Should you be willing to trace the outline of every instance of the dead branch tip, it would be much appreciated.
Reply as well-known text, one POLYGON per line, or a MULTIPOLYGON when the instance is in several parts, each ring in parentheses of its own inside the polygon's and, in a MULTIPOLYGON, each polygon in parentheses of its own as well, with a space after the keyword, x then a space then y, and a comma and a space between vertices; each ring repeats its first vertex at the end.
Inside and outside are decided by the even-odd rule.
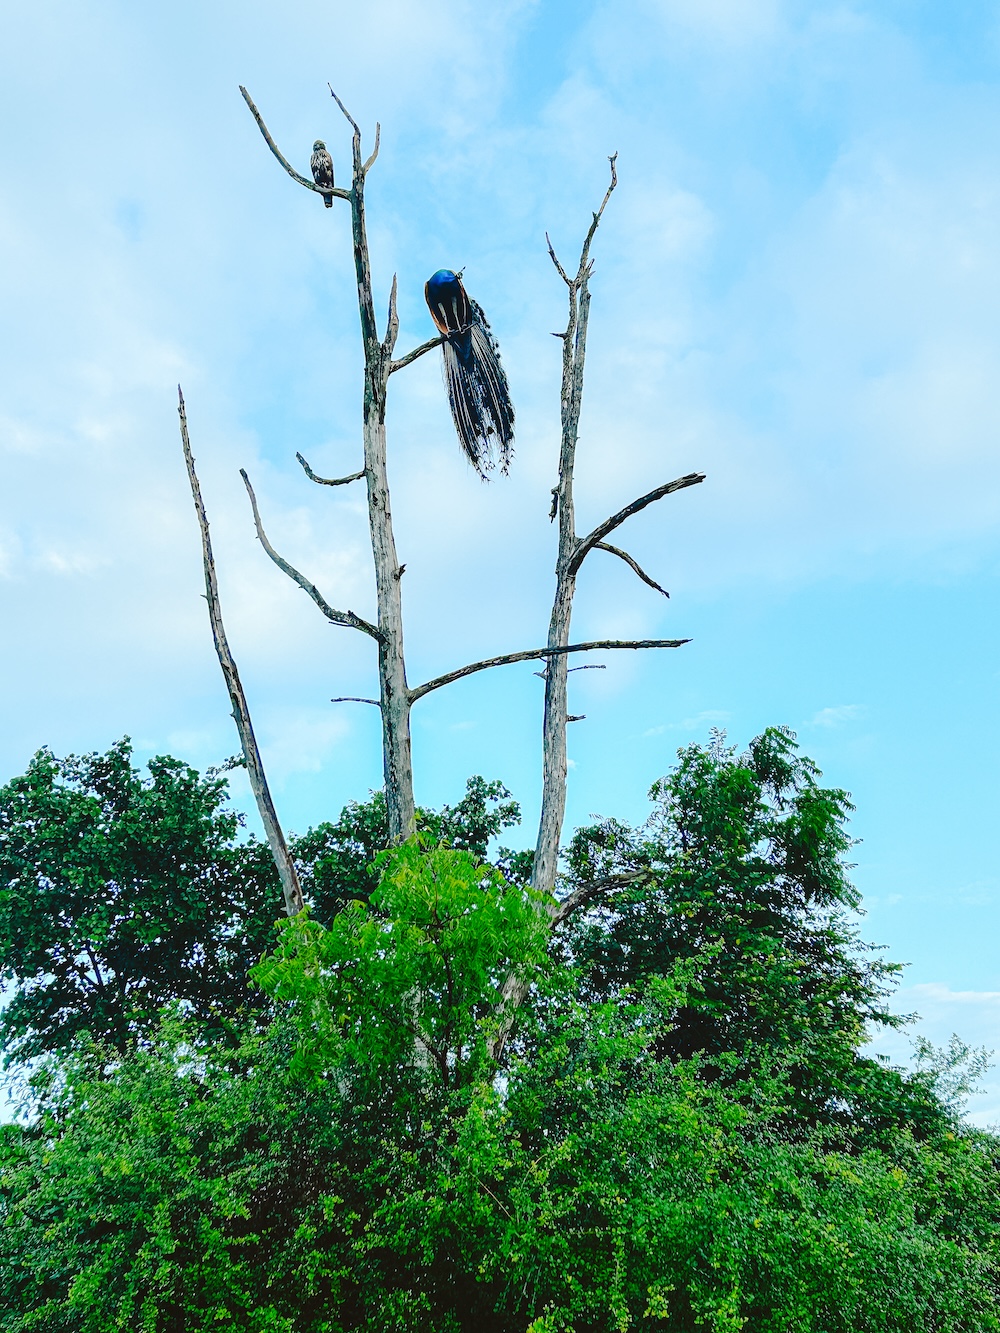
POLYGON ((331 94, 347 120, 351 125, 356 135, 360 136, 360 128, 355 120, 337 94, 333 89, 331 84, 328 81, 328 87, 331 94))
POLYGON ((376 121, 375 141, 373 151, 363 165, 363 172, 366 175, 378 157, 380 140, 380 124, 376 121))
MULTIPOLYGON (((547 230, 545 236, 548 252, 551 259, 559 274, 567 285, 572 287, 572 283, 556 254, 547 230)), ((564 337, 566 335, 558 334, 554 336, 564 337)))

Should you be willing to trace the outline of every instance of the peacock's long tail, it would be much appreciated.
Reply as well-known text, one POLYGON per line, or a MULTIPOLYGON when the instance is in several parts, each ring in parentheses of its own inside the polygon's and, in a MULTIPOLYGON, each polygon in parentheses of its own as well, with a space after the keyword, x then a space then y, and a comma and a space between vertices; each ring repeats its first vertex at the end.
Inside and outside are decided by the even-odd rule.
POLYGON ((464 330, 448 333, 442 346, 445 384, 457 433, 467 457, 483 479, 499 463, 501 472, 506 475, 513 457, 514 412, 506 376, 500 361, 498 346, 482 310, 475 302, 471 302, 471 320, 464 330))
POLYGON ((425 284, 425 298, 434 323, 444 338, 442 345, 445 382, 456 431, 467 457, 484 480, 499 461, 502 473, 507 472, 513 456, 514 413, 506 377, 500 361, 498 347, 482 309, 466 293, 459 273, 439 269, 425 284))

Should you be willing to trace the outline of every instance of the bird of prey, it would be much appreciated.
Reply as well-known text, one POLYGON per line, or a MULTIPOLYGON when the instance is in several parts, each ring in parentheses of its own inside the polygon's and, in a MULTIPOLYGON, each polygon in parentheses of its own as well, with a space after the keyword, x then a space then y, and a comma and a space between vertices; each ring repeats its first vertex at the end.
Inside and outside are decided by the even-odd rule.
POLYGON ((443 269, 433 274, 425 286, 425 297, 433 322, 444 338, 442 345, 445 382, 456 431, 467 457, 482 478, 499 463, 502 474, 506 474, 513 456, 514 412, 505 373, 500 362, 498 346, 482 310, 466 293, 459 273, 443 269))
MULTIPOLYGON (((334 175, 333 162, 330 154, 322 140, 316 140, 313 145, 313 150, 310 161, 310 165, 314 181, 320 188, 332 190, 334 186, 334 175)), ((327 208, 333 207, 333 194, 324 194, 324 203, 327 208)))

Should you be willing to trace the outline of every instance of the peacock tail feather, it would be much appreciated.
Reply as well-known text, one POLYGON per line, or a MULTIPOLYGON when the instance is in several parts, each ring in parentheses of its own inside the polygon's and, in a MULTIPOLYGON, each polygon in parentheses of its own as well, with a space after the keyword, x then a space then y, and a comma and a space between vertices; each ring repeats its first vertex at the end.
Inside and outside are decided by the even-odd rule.
POLYGON ((514 415, 507 379, 500 360, 498 346, 481 307, 466 295, 460 276, 442 269, 427 282, 425 293, 432 318, 445 340, 442 345, 444 378, 455 427, 466 456, 483 479, 499 464, 502 473, 506 475, 513 457, 514 415))

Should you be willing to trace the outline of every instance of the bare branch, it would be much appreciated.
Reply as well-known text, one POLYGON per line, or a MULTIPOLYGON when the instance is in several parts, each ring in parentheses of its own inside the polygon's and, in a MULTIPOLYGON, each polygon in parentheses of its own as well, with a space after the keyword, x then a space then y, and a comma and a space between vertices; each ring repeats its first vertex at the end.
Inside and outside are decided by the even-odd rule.
POLYGON ((617 174, 616 167, 617 151, 609 159, 611 179, 602 203, 594 215, 581 252, 580 264, 576 280, 576 285, 582 285, 590 275, 593 266, 589 259, 589 253, 592 241, 601 220, 604 211, 617 184, 617 174))
POLYGON ((240 469, 251 503, 257 535, 266 552, 279 569, 303 589, 332 623, 362 631, 379 641, 380 637, 378 629, 349 610, 345 612, 337 611, 329 605, 315 586, 277 553, 270 543, 263 528, 254 492, 245 469, 240 469))
POLYGON ((605 542, 595 542, 593 549, 600 549, 613 554, 629 565, 642 581, 666 597, 670 597, 670 593, 645 573, 633 557, 623 550, 605 542))
POLYGON ((201 533, 206 593, 214 644, 229 694, 249 778, 271 851, 283 888, 286 914, 293 917, 303 910, 304 901, 296 870, 279 822, 269 789, 246 698, 224 629, 208 523, 190 444, 183 393, 178 385, 179 411, 182 446, 192 495, 201 533))
POLYGON ((391 288, 388 311, 386 333, 382 346, 383 355, 390 358, 398 336, 399 324, 397 305, 397 276, 394 272, 391 288))
POLYGON ((569 571, 575 574, 579 569, 586 555, 608 535, 630 517, 667 495, 700 483, 705 480, 705 473, 691 473, 660 486, 626 506, 599 525, 586 537, 580 540, 569 564, 569 571))
MULTIPOLYGON (((607 669, 605 664, 588 664, 575 667, 567 668, 568 673, 586 670, 596 669, 603 670, 607 669)), ((543 680, 545 677, 545 669, 544 671, 532 673, 543 680)))
POLYGON ((334 99, 355 133, 360 136, 360 128, 347 109, 328 81, 328 87, 334 99))
POLYGON ((364 697, 344 696, 332 698, 330 702, 357 702, 369 704, 381 708, 381 704, 379 700, 364 697))
POLYGON ((637 641, 603 640, 556 647, 545 647, 502 655, 476 662, 433 679, 409 691, 409 698, 412 703, 433 691, 464 677, 489 668, 530 660, 538 660, 582 651, 665 648, 676 648, 688 643, 690 639, 653 639, 637 641))
POLYGON ((565 719, 567 723, 577 722, 582 720, 586 720, 586 715, 567 715, 565 719))
POLYGON ((404 368, 428 352, 441 345, 446 339, 441 335, 425 342, 401 358, 391 362, 389 368, 389 375, 404 368))
POLYGON ((649 875, 648 870, 639 870, 594 881, 581 885, 564 898, 550 907, 552 926, 555 930, 574 913, 607 891, 632 884, 649 875))
POLYGON ((366 474, 365 469, 341 478, 331 479, 321 477, 315 473, 301 453, 296 453, 296 457, 310 480, 318 484, 329 486, 341 486, 364 478, 366 474))
MULTIPOLYGON (((549 255, 559 274, 567 285, 572 288, 573 282, 568 276, 557 256, 552 245, 548 232, 546 230, 545 237, 549 255)), ((559 333, 552 335, 562 338, 566 337, 566 333, 559 333)))
MULTIPOLYGON (((549 623, 548 643, 552 648, 566 645, 569 639, 580 540, 576 534, 573 490, 575 461, 579 434, 590 305, 589 281, 593 266, 588 255, 602 215, 617 184, 616 158, 610 158, 611 180, 598 210, 594 213, 581 250, 576 274, 571 280, 556 256, 550 238, 546 236, 550 257, 568 289, 567 323, 563 338, 560 398, 560 447, 557 485, 552 492, 551 520, 558 519, 558 552, 556 562, 556 586, 549 623)), ((543 770, 541 811, 531 879, 534 888, 550 893, 556 884, 560 840, 565 811, 568 760, 566 750, 567 689, 568 673, 565 658, 551 657, 546 673, 543 719, 543 770)))
POLYGON ((290 164, 277 146, 246 88, 240 85, 240 90, 266 142, 274 155, 289 175, 302 186, 322 195, 330 195, 345 200, 350 200, 350 192, 338 187, 320 187, 313 181, 299 174, 290 164))
MULTIPOLYGON (((593 215, 593 219, 582 247, 580 261, 576 278, 570 279, 555 252, 548 233, 544 233, 549 255, 560 276, 572 292, 579 290, 592 271, 592 266, 589 260, 590 247, 604 211, 617 184, 616 160, 617 152, 609 157, 611 180, 605 195, 599 208, 593 215)), ((566 339, 568 333, 557 333, 552 336, 566 339)))
POLYGON ((365 176, 378 157, 380 138, 380 123, 376 122, 375 142, 372 153, 364 163, 362 169, 365 176))

